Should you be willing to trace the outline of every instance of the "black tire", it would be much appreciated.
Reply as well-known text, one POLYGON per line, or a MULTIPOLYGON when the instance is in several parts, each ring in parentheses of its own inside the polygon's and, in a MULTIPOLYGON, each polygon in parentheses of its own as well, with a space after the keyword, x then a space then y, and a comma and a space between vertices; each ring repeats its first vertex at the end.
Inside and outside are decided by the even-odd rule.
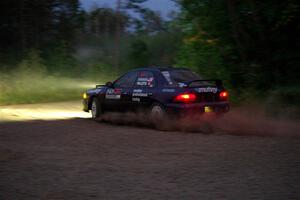
POLYGON ((162 104, 157 103, 153 103, 150 109, 150 114, 151 120, 156 128, 160 130, 164 130, 167 123, 168 123, 168 118, 169 120, 167 113, 165 109, 162 104))
POLYGON ((92 101, 91 108, 92 119, 96 119, 100 117, 102 113, 102 108, 100 103, 97 97, 94 97, 92 101))

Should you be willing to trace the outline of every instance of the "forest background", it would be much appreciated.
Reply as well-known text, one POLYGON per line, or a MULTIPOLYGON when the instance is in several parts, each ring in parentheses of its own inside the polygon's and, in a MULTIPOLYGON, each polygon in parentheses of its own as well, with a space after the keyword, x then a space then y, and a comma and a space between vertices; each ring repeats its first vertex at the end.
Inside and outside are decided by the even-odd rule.
POLYGON ((293 117, 299 117, 299 103, 300 97, 299 76, 300 54, 300 3, 295 0, 282 1, 278 0, 267 0, 263 1, 253 0, 174 0, 178 6, 177 11, 169 13, 168 17, 162 17, 161 13, 152 10, 144 6, 145 0, 122 0, 115 9, 107 7, 95 7, 88 11, 84 10, 78 0, 1 0, 0 8, 0 105, 24 103, 32 103, 78 99, 84 90, 95 85, 113 80, 126 71, 137 67, 160 66, 188 67, 205 77, 222 79, 230 92, 231 102, 236 105, 252 102, 265 105, 270 110, 275 113, 290 112, 293 117))

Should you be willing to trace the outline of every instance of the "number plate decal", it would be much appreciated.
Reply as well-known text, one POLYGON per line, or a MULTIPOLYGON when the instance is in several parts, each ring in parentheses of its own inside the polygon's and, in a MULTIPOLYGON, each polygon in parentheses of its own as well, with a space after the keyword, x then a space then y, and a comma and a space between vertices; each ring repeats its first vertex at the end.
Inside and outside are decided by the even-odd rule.
POLYGON ((213 108, 208 106, 205 106, 204 108, 204 112, 207 113, 213 112, 213 108))

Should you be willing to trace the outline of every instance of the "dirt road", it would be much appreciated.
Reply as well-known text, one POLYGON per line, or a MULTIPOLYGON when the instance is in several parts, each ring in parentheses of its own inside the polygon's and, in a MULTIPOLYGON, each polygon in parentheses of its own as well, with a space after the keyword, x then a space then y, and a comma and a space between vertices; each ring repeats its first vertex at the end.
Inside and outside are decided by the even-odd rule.
POLYGON ((123 126, 113 123, 96 122, 86 119, 87 115, 77 111, 80 105, 75 103, 50 104, 37 107, 33 105, 25 106, 0 107, 2 119, 0 126, 0 200, 24 200, 41 199, 48 200, 68 199, 72 200, 99 199, 169 199, 173 200, 192 199, 264 199, 277 200, 288 199, 300 199, 300 140, 296 133, 297 124, 291 128, 295 131, 291 135, 261 136, 255 136, 248 134, 238 136, 219 132, 215 132, 210 134, 169 131, 160 131, 145 127, 131 126, 123 126), (57 118, 54 113, 61 113, 57 118))

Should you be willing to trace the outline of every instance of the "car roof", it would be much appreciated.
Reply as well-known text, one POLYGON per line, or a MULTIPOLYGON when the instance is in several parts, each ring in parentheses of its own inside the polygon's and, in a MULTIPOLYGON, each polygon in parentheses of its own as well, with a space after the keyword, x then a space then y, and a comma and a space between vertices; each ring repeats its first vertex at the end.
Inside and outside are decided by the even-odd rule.
POLYGON ((179 70, 191 70, 187 68, 182 68, 166 67, 145 67, 143 68, 137 68, 133 70, 130 71, 160 71, 158 72, 162 71, 166 71, 179 70))

